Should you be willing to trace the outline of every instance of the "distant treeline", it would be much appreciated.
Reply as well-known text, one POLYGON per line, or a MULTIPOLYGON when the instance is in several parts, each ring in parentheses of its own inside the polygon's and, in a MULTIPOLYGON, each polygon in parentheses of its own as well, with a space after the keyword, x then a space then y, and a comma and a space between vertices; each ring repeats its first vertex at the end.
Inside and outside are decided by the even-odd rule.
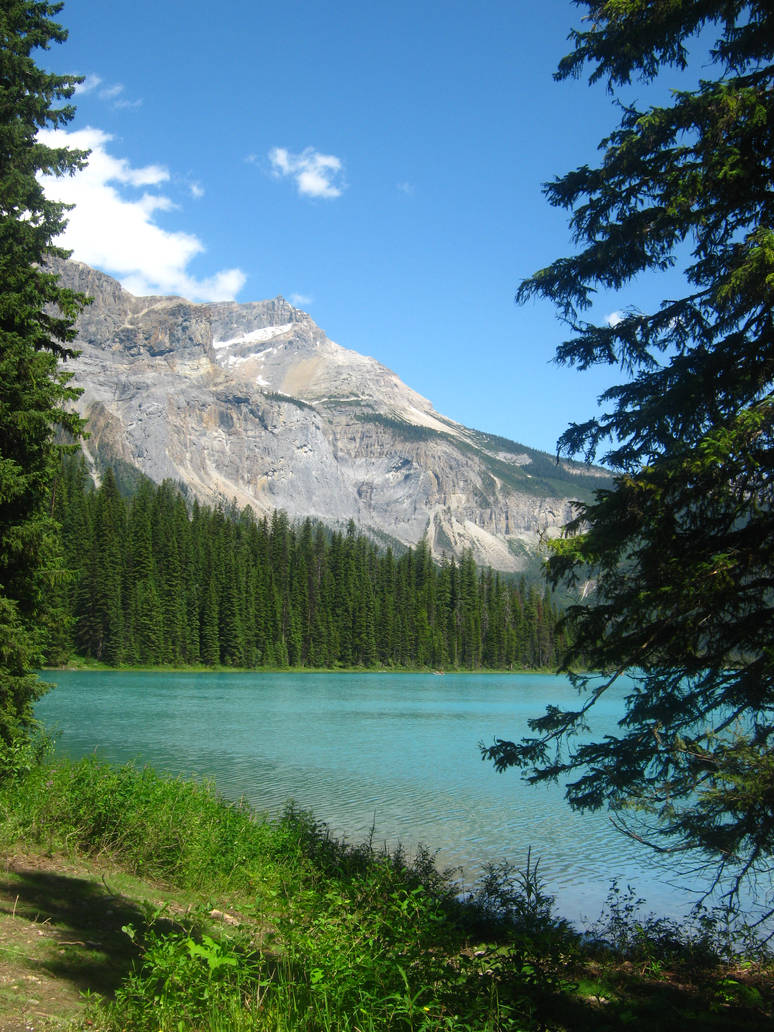
POLYGON ((399 556, 379 548, 350 524, 345 533, 333 532, 309 520, 294 526, 283 511, 259 520, 251 511, 190 505, 176 485, 140 480, 130 497, 120 491, 113 470, 107 469, 96 489, 81 457, 66 459, 51 502, 62 529, 62 548, 68 576, 52 587, 49 661, 62 662, 73 652, 114 665, 193 665, 253 667, 507 669, 554 667, 564 643, 556 628, 557 611, 549 596, 531 585, 476 566, 470 553, 435 564, 424 541, 399 556))

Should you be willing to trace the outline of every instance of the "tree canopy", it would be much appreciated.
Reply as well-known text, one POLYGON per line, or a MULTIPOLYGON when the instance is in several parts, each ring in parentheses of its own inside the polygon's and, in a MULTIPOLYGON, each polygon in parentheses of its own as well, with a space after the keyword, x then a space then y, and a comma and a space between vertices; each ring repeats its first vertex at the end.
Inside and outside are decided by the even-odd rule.
POLYGON ((571 330, 555 359, 583 370, 599 364, 619 367, 627 380, 602 394, 599 415, 569 427, 558 442, 559 453, 602 457, 615 472, 614 485, 578 510, 548 560, 549 579, 582 588, 568 614, 573 643, 564 668, 601 671, 602 676, 573 675, 581 695, 577 710, 565 713, 554 707, 529 723, 533 735, 517 743, 499 739, 483 752, 500 769, 520 765, 529 781, 563 778, 572 807, 595 809, 609 804, 620 827, 659 849, 676 853, 697 848, 734 894, 747 874, 769 868, 774 844, 774 521, 772 511, 772 417, 774 265, 774 93, 774 9, 769 2, 706 0, 613 0, 576 4, 589 11, 555 77, 567 80, 590 68, 590 81, 604 80, 620 107, 620 124, 602 144, 599 165, 580 167, 543 187, 550 204, 568 210, 577 250, 523 281, 516 299, 548 298, 571 330), (583 319, 599 290, 626 290, 636 299, 640 273, 669 271, 669 288, 681 270, 679 293, 648 312, 633 305, 602 325, 583 319), (648 82, 674 67, 701 70, 694 89, 673 91, 670 104, 641 108, 621 99, 622 91, 635 77, 648 82), (627 685, 625 710, 616 735, 597 741, 571 736, 584 730, 591 707, 617 683, 627 685))
POLYGON ((350 523, 346 530, 330 530, 309 520, 295 526, 282 511, 258 519, 249 508, 189 506, 179 488, 168 481, 156 486, 123 463, 103 470, 96 489, 82 457, 67 456, 54 487, 53 512, 62 527, 62 549, 70 577, 60 592, 56 611, 66 614, 48 643, 52 662, 65 663, 72 652, 115 665, 202 665, 232 667, 497 669, 555 667, 565 641, 556 631, 558 612, 549 593, 524 579, 476 568, 471 551, 435 564, 425 539, 399 554, 378 547, 350 523))
POLYGON ((66 124, 75 112, 71 105, 58 103, 71 97, 79 78, 49 74, 39 67, 32 54, 66 38, 66 32, 51 19, 63 5, 25 0, 4 0, 0 6, 0 773, 13 768, 32 722, 31 706, 41 687, 32 671, 41 661, 46 629, 42 615, 58 569, 57 536, 48 508, 50 486, 58 468, 57 430, 78 434, 81 422, 66 406, 76 396, 58 362, 73 357, 74 319, 84 299, 62 287, 45 266, 48 256, 67 256, 52 244, 64 227, 65 206, 46 199, 37 175, 70 173, 81 165, 86 155, 63 148, 50 148, 37 141, 38 129, 66 124))

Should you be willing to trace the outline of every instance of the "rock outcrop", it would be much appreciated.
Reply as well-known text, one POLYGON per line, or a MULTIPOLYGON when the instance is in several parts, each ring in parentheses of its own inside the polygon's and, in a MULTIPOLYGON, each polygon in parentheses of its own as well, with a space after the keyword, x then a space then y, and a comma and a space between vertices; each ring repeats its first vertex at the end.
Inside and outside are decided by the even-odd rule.
POLYGON ((310 516, 336 526, 352 520, 364 531, 411 546, 425 534, 435 555, 458 554, 471 547, 478 563, 509 571, 522 569, 542 533, 554 533, 571 515, 571 498, 588 497, 601 473, 573 463, 559 466, 546 454, 463 426, 437 413, 429 402, 374 359, 336 345, 308 316, 280 297, 263 302, 195 304, 178 297, 133 297, 111 278, 84 265, 70 261, 58 267, 66 284, 94 298, 79 319, 77 346, 82 354, 72 365, 75 383, 84 390, 78 406, 91 425, 87 449, 131 463, 157 482, 169 477, 183 482, 200 500, 250 506, 260 514, 283 508, 293 518, 310 516))

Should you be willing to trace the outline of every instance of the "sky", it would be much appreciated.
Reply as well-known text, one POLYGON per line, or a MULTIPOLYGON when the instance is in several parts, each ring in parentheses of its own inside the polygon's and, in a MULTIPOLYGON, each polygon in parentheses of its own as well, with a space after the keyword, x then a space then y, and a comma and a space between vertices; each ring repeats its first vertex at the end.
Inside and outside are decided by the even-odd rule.
MULTIPOLYGON (((68 42, 36 56, 48 70, 84 75, 66 142, 92 151, 86 171, 46 185, 50 196, 76 203, 63 241, 76 258, 117 277, 133 294, 179 294, 193 300, 259 300, 281 295, 308 313, 337 344, 377 358, 452 420, 551 452, 567 424, 593 416, 599 392, 619 378, 608 370, 582 373, 552 364, 555 347, 568 335, 549 302, 514 303, 518 282, 572 249, 566 214, 549 207, 540 184, 596 158, 598 142, 617 124, 616 110, 604 87, 577 80, 556 84, 551 76, 582 13, 568 0, 544 0, 539 4, 492 0, 318 2, 314 0, 136 0, 130 5, 94 0, 67 0, 57 20, 69 30, 68 42)), ((602 320, 627 305, 646 305, 646 286, 620 297, 600 297, 588 317, 602 320)))

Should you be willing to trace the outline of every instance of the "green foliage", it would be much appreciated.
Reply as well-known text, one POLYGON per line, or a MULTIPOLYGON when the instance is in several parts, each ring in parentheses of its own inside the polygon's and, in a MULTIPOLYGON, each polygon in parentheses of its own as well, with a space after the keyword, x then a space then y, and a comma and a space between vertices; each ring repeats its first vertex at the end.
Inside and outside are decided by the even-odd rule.
POLYGON ((265 392, 265 395, 268 399, 280 402, 284 404, 291 404, 300 409, 314 411, 316 407, 296 397, 276 392, 265 392))
POLYGON ((42 689, 30 672, 42 659, 49 627, 57 622, 52 610, 58 600, 58 559, 56 528, 47 507, 50 486, 57 469, 58 451, 54 438, 59 427, 77 435, 81 423, 67 405, 76 395, 57 363, 73 357, 74 319, 85 299, 59 286, 57 277, 44 268, 47 258, 64 254, 51 244, 64 227, 64 205, 47 201, 37 176, 69 173, 83 164, 83 153, 46 146, 37 139, 38 129, 65 125, 74 114, 71 105, 55 106, 72 95, 78 78, 48 74, 35 63, 33 52, 65 39, 66 33, 50 19, 62 6, 30 0, 17 0, 0 8, 0 308, 0 771, 9 772, 32 726, 32 703, 42 689))
POLYGON ((478 571, 470 554, 435 565, 424 540, 396 559, 390 550, 383 552, 350 525, 345 533, 327 531, 309 521, 293 527, 284 513, 276 512, 270 520, 256 520, 251 511, 213 510, 196 504, 190 512, 175 485, 142 482, 134 496, 122 498, 110 467, 105 470, 99 488, 93 490, 81 458, 67 458, 56 486, 57 512, 64 526, 63 549, 72 580, 63 600, 69 617, 61 627, 63 649, 71 626, 75 648, 81 655, 115 665, 199 664, 230 667, 497 668, 532 668, 554 666, 565 643, 557 629, 558 611, 549 595, 490 571, 478 571))
POLYGON ((517 491, 541 497, 547 495, 562 497, 570 496, 577 499, 586 500, 591 498, 593 491, 609 480, 598 470, 590 472, 583 464, 566 462, 557 463, 556 458, 540 451, 522 446, 503 438, 492 435, 475 432, 472 438, 486 449, 482 456, 487 467, 499 480, 517 491), (503 456, 508 454, 528 456, 529 462, 523 465, 509 461, 503 456), (491 454, 491 449, 497 449, 499 458, 491 454))
MULTIPOLYGON (((261 969, 254 955, 240 942, 233 938, 213 939, 210 935, 185 931, 167 933, 151 928, 144 936, 141 962, 118 989, 114 1003, 106 1008, 108 1015, 113 1014, 123 1029, 129 1027, 138 1032, 208 1027, 220 1012, 242 1009, 249 1015, 249 998, 261 987, 261 969)), ((127 934, 135 935, 134 928, 126 928, 127 934)))
POLYGON ((669 965, 685 967, 689 965, 719 966, 723 962, 731 963, 738 957, 766 956, 766 949, 755 937, 750 926, 737 914, 729 914, 727 907, 708 908, 700 903, 695 906, 687 919, 676 920, 643 913, 644 899, 638 897, 632 886, 622 887, 615 881, 609 891, 602 913, 590 932, 591 936, 617 956, 647 966, 652 973, 660 966, 669 965))
POLYGON ((762 946, 754 956, 739 952, 750 944, 725 938, 714 913, 688 928, 640 916, 634 896, 614 891, 595 942, 579 937, 554 913, 552 899, 529 855, 524 870, 492 867, 464 903, 449 873, 439 872, 426 850, 413 859, 375 849, 370 841, 352 846, 333 837, 326 826, 291 806, 275 821, 217 798, 210 785, 197 785, 129 767, 110 769, 91 758, 72 764, 36 767, 26 778, 0 787, 0 830, 5 844, 41 845, 50 857, 58 848, 93 856, 150 878, 154 900, 174 885, 196 891, 187 908, 161 905, 123 926, 139 957, 111 1000, 92 1000, 82 1026, 112 1032, 292 1030, 446 1030, 450 1032, 532 1032, 615 1029, 628 1021, 654 1031, 764 1026, 771 1016, 770 981, 757 976, 771 962, 762 946), (664 980, 675 969, 681 992, 652 1000, 654 979, 664 980), (585 987, 593 976, 595 1000, 585 987))
POLYGON ((400 849, 392 856, 367 842, 355 847, 334 839, 326 827, 291 805, 277 822, 268 823, 243 806, 232 806, 217 798, 210 786, 169 779, 129 766, 114 770, 89 759, 35 769, 24 783, 0 795, 0 824, 6 837, 33 839, 52 849, 62 846, 120 861, 127 869, 206 893, 240 893, 242 911, 253 912, 269 930, 260 949, 242 932, 212 934, 202 928, 211 904, 194 912, 189 927, 175 931, 127 927, 124 931, 142 946, 142 962, 116 994, 116 1003, 102 1012, 115 1028, 145 1030, 219 1027, 217 1011, 228 1013, 237 1029, 251 1027, 259 1006, 270 1023, 283 1014, 288 1024, 259 1026, 316 1029, 365 1028, 428 1029, 498 1028, 511 1012, 531 1030, 529 991, 533 979, 502 965, 497 976, 504 983, 495 991, 492 968, 502 929, 458 906, 450 877, 437 871, 426 851, 410 861, 400 849), (465 926, 482 925, 493 935, 492 952, 467 955, 465 926))
POLYGON ((77 763, 35 768, 28 776, 23 795, 17 795, 11 809, 4 805, 2 817, 7 834, 29 834, 52 847, 66 845, 87 854, 120 856, 128 870, 161 879, 174 880, 180 887, 216 891, 246 890, 251 884, 250 870, 260 866, 268 832, 264 825, 251 823, 249 807, 240 803, 225 805, 210 783, 197 784, 179 779, 162 779, 149 769, 138 770, 131 765, 118 768, 105 767, 90 757, 77 763))
POLYGON ((532 861, 531 849, 528 850, 524 869, 517 869, 507 861, 496 864, 488 864, 473 896, 475 907, 490 920, 505 923, 522 933, 535 934, 550 932, 568 931, 569 927, 566 921, 556 916, 554 908, 555 898, 547 892, 539 868, 540 860, 532 861))
POLYGON ((604 679, 576 678, 587 699, 572 713, 553 708, 530 724, 536 735, 520 744, 498 741, 486 752, 498 767, 526 766, 532 781, 571 776, 567 797, 576 808, 614 807, 618 826, 663 851, 698 849, 733 893, 748 874, 770 876, 774 837, 771 740, 774 733, 774 517, 771 482, 774 430, 774 266, 771 155, 774 148, 774 13, 769 2, 582 2, 591 12, 587 28, 572 34, 576 49, 560 63, 557 79, 579 74, 586 65, 614 91, 635 76, 652 81, 665 66, 685 67, 695 33, 714 39, 695 90, 673 92, 671 104, 644 109, 622 105, 620 126, 603 142, 599 167, 583 166, 544 187, 550 204, 568 209, 579 253, 558 260, 520 285, 518 298, 545 297, 554 302, 573 335, 558 348, 556 361, 579 366, 616 365, 631 378, 603 394, 603 413, 564 432, 559 450, 592 458, 609 441, 606 462, 618 472, 612 485, 581 506, 549 561, 550 582, 583 589, 567 616, 573 644, 564 662, 606 672, 604 679), (596 325, 581 318, 598 288, 635 290, 639 273, 669 269, 684 261, 682 294, 648 313, 629 306, 619 321, 596 325), (562 746, 624 669, 636 678, 618 734, 602 741, 562 746))

